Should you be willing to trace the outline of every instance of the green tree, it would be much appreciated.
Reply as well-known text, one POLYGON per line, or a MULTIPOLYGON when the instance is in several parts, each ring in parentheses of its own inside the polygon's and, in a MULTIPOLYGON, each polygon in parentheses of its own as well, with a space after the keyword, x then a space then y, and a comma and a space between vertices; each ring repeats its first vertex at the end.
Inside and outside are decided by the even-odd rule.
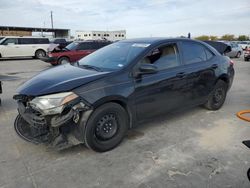
POLYGON ((197 40, 209 40, 209 36, 205 35, 203 35, 198 37, 194 38, 197 40))
POLYGON ((227 35, 223 35, 220 39, 222 40, 231 41, 235 40, 235 36, 231 34, 225 34, 227 35))
POLYGON ((245 35, 240 35, 238 38, 239 41, 245 41, 249 40, 249 37, 245 35))
POLYGON ((214 41, 218 40, 218 37, 216 36, 210 36, 210 40, 214 41))

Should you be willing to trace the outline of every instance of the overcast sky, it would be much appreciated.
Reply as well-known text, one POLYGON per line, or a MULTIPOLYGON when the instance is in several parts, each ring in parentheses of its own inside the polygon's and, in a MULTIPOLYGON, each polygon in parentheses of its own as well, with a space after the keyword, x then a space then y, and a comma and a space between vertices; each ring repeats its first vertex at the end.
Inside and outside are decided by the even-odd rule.
POLYGON ((221 35, 229 33, 237 35, 242 34, 250 35, 250 0, 159 0, 70 0, 0 0, 0 25, 17 26, 42 27, 51 27, 50 20, 50 9, 54 14, 54 27, 59 28, 67 28, 71 29, 71 35, 75 35, 75 30, 115 30, 126 29, 128 38, 138 37, 159 36, 175 36, 186 35, 190 31, 193 37, 204 34, 209 35, 221 35))

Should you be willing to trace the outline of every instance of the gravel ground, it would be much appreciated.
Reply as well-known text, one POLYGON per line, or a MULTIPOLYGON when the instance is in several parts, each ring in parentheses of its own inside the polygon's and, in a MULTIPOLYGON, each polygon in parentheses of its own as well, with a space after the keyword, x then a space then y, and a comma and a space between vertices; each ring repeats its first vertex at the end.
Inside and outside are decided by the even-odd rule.
POLYGON ((234 59, 236 73, 234 82, 223 108, 215 112, 208 111, 200 107, 190 109, 161 117, 146 123, 133 130, 129 131, 128 135, 121 145, 112 151, 100 154, 87 149, 83 144, 60 152, 54 151, 42 145, 34 145, 23 140, 16 135, 13 125, 17 113, 16 104, 12 97, 15 93, 16 88, 26 80, 44 69, 52 68, 47 64, 39 60, 27 59, 17 60, 0 60, 0 75, 4 76, 2 102, 0 109, 0 188, 45 188, 50 187, 55 188, 62 187, 78 188, 99 187, 105 188, 118 187, 132 188, 136 187, 140 188, 185 187, 196 188, 209 187, 250 187, 246 174, 247 170, 250 166, 250 151, 240 142, 250 138, 250 124, 237 118, 235 113, 243 109, 250 109, 250 89, 249 84, 250 62, 245 62, 240 59, 234 59))

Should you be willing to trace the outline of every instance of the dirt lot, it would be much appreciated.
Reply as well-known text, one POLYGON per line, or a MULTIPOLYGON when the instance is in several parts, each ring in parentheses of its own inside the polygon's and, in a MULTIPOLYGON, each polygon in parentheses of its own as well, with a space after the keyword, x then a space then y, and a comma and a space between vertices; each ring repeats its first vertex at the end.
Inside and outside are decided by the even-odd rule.
POLYGON ((0 187, 9 188, 45 188, 49 187, 56 188, 60 187, 81 188, 96 187, 109 188, 114 187, 138 188, 186 187, 238 187, 242 188, 250 186, 245 173, 250 166, 250 151, 240 142, 250 138, 250 124, 236 118, 235 113, 243 109, 250 109, 250 89, 249 85, 250 63, 234 59, 235 63, 236 74, 233 86, 222 109, 216 112, 212 112, 199 107, 172 114, 147 123, 129 132, 128 136, 120 146, 112 151, 100 154, 89 150, 82 145, 60 152, 54 151, 42 145, 34 145, 23 140, 17 136, 13 128, 13 124, 17 113, 16 104, 12 97, 15 93, 16 88, 27 79, 45 69, 52 68, 39 60, 26 59, 22 60, 0 60, 0 74, 6 75, 8 80, 3 83, 2 105, 0 111, 0 187))

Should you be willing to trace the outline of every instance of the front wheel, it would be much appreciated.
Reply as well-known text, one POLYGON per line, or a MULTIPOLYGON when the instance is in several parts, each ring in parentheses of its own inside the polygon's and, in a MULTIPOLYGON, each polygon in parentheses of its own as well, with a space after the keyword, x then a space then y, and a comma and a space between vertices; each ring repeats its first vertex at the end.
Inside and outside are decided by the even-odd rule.
POLYGON ((60 59, 59 57, 58 64, 68 64, 70 61, 68 57, 61 57, 60 59))
POLYGON ((219 79, 214 88, 214 89, 210 95, 207 102, 204 104, 205 108, 206 108, 210 110, 217 110, 221 108, 225 101, 227 92, 227 85, 224 81, 220 80, 219 79))
POLYGON ((114 103, 107 103, 97 108, 93 113, 89 119, 86 125, 84 136, 84 140, 87 147, 95 151, 99 152, 103 152, 108 151, 114 148, 120 144, 126 134, 126 133, 128 129, 128 116, 126 111, 123 107, 118 104, 114 103))

